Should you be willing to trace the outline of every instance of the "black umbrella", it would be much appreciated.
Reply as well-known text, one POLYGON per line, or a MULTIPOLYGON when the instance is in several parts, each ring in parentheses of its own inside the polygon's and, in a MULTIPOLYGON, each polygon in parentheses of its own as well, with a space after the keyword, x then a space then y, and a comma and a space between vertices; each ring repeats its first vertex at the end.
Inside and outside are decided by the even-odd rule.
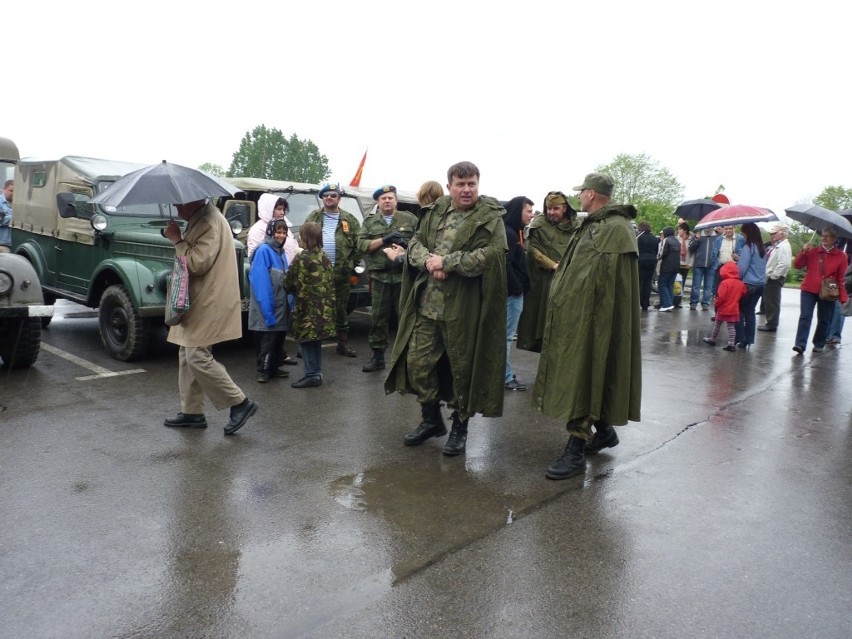
POLYGON ((722 207, 723 205, 710 199, 695 199, 682 202, 675 210, 674 213, 676 217, 686 220, 699 220, 709 213, 722 207))
POLYGON ((226 182, 196 169, 169 163, 164 160, 162 163, 143 168, 125 175, 117 180, 102 192, 88 202, 108 206, 117 207, 138 204, 182 204, 200 200, 213 196, 232 196, 239 190, 226 182))
POLYGON ((823 207, 812 204, 798 204, 784 210, 788 217, 817 232, 822 232, 826 230, 830 230, 839 237, 852 239, 852 224, 844 216, 823 207))

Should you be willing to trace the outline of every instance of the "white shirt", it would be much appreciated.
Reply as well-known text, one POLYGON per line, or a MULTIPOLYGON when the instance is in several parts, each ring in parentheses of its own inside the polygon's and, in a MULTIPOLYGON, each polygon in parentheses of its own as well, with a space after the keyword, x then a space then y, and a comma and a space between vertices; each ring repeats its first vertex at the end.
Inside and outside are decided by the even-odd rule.
POLYGON ((787 238, 775 243, 769 255, 766 264, 766 279, 769 280, 785 279, 787 273, 792 265, 792 253, 790 245, 787 238))

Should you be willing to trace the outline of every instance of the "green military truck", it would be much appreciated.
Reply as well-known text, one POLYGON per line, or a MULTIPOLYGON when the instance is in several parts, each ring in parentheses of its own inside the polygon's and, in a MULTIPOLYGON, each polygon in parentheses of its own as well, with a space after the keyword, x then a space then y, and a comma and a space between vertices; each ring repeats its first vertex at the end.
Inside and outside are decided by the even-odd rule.
MULTIPOLYGON (((0 253, 0 368, 27 368, 36 362, 40 350, 42 321, 49 321, 53 311, 52 306, 45 305, 39 278, 30 263, 21 257, 8 253, 0 253)), ((6 138, 0 138, 0 183, 13 178, 15 165, 19 162, 19 151, 13 141, 6 138)))
MULTIPOLYGON (((106 189, 118 178, 145 165, 76 156, 68 156, 55 160, 22 159, 18 162, 15 173, 14 219, 12 233, 13 252, 28 259, 37 273, 49 304, 61 297, 98 310, 100 337, 110 357, 123 361, 137 360, 145 356, 155 334, 163 329, 167 281, 174 262, 174 246, 161 234, 169 219, 178 219, 176 209, 170 205, 134 205, 115 208, 89 204, 89 200, 106 189)), ((247 264, 244 258, 244 245, 235 239, 243 305, 247 309, 247 264)), ((231 225, 236 237, 243 229, 241 218, 248 219, 247 203, 234 198, 229 204, 238 215, 232 216, 231 225)))

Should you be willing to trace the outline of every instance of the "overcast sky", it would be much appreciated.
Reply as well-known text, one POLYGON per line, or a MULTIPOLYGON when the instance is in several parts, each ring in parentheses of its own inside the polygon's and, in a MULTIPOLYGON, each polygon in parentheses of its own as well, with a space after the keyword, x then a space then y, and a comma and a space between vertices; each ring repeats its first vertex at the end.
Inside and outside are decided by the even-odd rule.
POLYGON ((414 191, 428 178, 446 184, 446 168, 457 160, 473 160, 481 169, 481 192, 504 199, 523 194, 540 203, 548 190, 568 190, 597 165, 608 163, 619 153, 645 153, 671 171, 683 186, 685 200, 709 195, 722 183, 732 202, 768 207, 779 213, 794 203, 810 200, 828 185, 851 187, 852 114, 846 96, 850 71, 849 10, 844 2, 763 0, 543 2, 369 2, 168 2, 122 3, 79 0, 71 3, 4 2, 2 46, 7 69, 0 135, 14 139, 24 157, 90 156, 150 164, 164 159, 193 167, 209 161, 227 168, 244 135, 260 123, 314 142, 328 158, 333 178, 347 185, 368 148, 362 187, 390 183, 414 191))

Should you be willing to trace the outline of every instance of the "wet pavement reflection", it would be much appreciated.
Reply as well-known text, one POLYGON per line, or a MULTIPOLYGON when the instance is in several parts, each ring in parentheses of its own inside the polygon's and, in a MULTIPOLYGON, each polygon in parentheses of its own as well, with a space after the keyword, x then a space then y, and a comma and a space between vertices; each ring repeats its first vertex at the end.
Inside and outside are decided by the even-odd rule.
MULTIPOLYGON (((285 380, 255 385, 251 346, 235 343, 217 347, 217 356, 262 409, 236 437, 222 436, 227 414, 208 411, 208 429, 189 432, 162 428, 162 419, 178 410, 176 352, 162 343, 145 362, 119 363, 104 356, 97 343, 96 320, 71 310, 45 330, 45 342, 112 371, 144 369, 141 373, 89 379, 74 362, 47 351, 30 371, 3 371, 0 386, 0 489, 4 542, 0 550, 0 637, 377 637, 515 637, 852 636, 852 614, 846 600, 852 584, 852 422, 852 370, 843 346, 797 357, 791 350, 799 293, 785 289, 780 331, 758 335, 752 350, 729 353, 701 342, 710 330, 709 312, 643 313, 643 422, 619 428, 620 446, 592 458, 585 478, 553 483, 543 472, 565 445, 564 426, 531 410, 529 393, 506 394, 503 418, 472 418, 467 454, 454 459, 441 455, 442 438, 413 448, 402 445, 402 434, 416 425, 420 414, 412 397, 383 395, 383 375, 360 372, 367 356, 367 317, 353 315, 352 342, 361 357, 343 359, 324 349, 325 385, 297 391, 285 380)), ((517 351, 512 362, 520 382, 533 382, 538 355, 517 351)))

